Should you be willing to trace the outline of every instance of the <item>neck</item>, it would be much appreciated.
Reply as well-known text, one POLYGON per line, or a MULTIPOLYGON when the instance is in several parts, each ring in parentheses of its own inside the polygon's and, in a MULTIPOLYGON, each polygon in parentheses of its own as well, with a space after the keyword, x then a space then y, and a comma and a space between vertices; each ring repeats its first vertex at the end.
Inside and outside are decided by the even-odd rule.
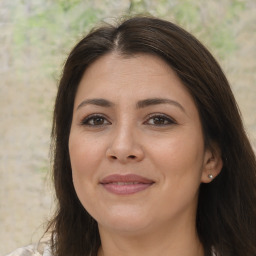
POLYGON ((153 256, 157 255, 166 256, 203 256, 204 254, 202 245, 199 240, 195 227, 188 226, 184 229, 185 223, 183 227, 179 226, 170 228, 166 228, 156 231, 139 232, 134 235, 108 231, 99 227, 102 245, 97 256, 142 256, 140 255, 153 256))

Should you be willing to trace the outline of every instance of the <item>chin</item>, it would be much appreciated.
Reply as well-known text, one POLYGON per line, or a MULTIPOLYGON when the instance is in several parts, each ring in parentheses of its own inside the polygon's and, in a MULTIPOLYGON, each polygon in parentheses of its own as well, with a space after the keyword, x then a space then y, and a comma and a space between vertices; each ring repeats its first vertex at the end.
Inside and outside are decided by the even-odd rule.
POLYGON ((116 232, 127 233, 127 234, 131 233, 131 234, 140 232, 146 229, 152 222, 149 217, 148 214, 143 214, 139 211, 130 210, 130 211, 122 209, 123 210, 119 210, 115 210, 108 213, 105 212, 105 215, 98 218, 96 218, 99 225, 99 227, 106 228, 109 230, 112 230, 116 232))
POLYGON ((118 220, 114 220, 116 221, 112 224, 113 223, 105 223, 99 224, 99 228, 101 231, 101 228, 104 229, 111 231, 118 234, 129 235, 133 236, 135 235, 142 234, 146 230, 148 229, 148 225, 144 223, 131 221, 124 223, 123 221, 125 220, 122 220, 122 222, 118 220))

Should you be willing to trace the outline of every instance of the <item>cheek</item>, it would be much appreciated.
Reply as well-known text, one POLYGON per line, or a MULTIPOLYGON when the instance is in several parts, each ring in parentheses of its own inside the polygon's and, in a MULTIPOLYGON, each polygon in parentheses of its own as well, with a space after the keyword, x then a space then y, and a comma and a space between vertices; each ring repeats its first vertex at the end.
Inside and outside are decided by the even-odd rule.
POLYGON ((88 194, 97 184, 97 168, 98 170, 101 163, 102 155, 102 149, 103 145, 98 141, 92 140, 88 137, 84 138, 83 134, 79 133, 76 134, 71 132, 69 142, 69 150, 72 172, 74 186, 80 200, 83 200, 84 195, 88 194))
POLYGON ((163 209, 167 217, 170 212, 174 214, 184 210, 187 206, 196 205, 198 191, 201 181, 204 151, 203 141, 200 136, 193 136, 191 140, 191 136, 184 136, 184 134, 177 135, 167 141, 158 142, 153 152, 151 152, 151 158, 155 167, 161 174, 161 195, 163 196, 163 200, 159 204, 164 202, 163 209), (165 202, 171 202, 169 204, 165 202))
POLYGON ((96 167, 96 166, 101 161, 99 161, 102 156, 101 151, 102 153, 102 148, 103 146, 101 142, 96 140, 90 140, 89 136, 85 139, 84 137, 87 137, 80 134, 73 134, 71 133, 69 141, 69 152, 71 161, 72 171, 75 172, 82 174, 87 174, 94 171, 96 167))
POLYGON ((102 145, 98 142, 92 142, 89 137, 84 138, 83 134, 79 133, 71 133, 69 141, 69 150, 72 172, 73 182, 75 190, 80 201, 84 207, 87 211, 94 207, 95 200, 91 200, 94 196, 94 192, 97 185, 97 174, 98 176, 97 169, 99 169, 100 161, 102 157, 101 152, 102 145))
POLYGON ((195 134, 187 133, 183 132, 171 137, 159 141, 155 143, 155 147, 151 147, 151 155, 155 165, 158 165, 159 171, 163 171, 165 175, 173 175, 179 177, 186 175, 192 177, 196 175, 200 176, 203 162, 204 154, 204 145, 202 136, 195 134))
POLYGON ((170 162, 171 165, 178 161, 182 166, 182 163, 191 162, 191 163, 200 161, 201 162, 203 158, 204 150, 204 145, 203 140, 201 136, 195 135, 191 137, 192 136, 186 136, 186 134, 176 134, 176 135, 165 140, 161 141, 158 142, 155 148, 155 152, 156 152, 159 159, 162 159, 162 162, 170 162))

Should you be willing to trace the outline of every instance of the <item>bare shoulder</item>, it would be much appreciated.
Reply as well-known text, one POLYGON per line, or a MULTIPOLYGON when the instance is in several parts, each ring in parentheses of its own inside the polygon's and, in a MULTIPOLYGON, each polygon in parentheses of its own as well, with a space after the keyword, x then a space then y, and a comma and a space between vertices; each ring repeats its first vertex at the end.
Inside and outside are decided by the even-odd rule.
POLYGON ((49 243, 45 242, 41 242, 41 243, 33 245, 30 245, 25 247, 19 248, 11 253, 5 256, 52 256, 52 252, 51 254, 49 243))

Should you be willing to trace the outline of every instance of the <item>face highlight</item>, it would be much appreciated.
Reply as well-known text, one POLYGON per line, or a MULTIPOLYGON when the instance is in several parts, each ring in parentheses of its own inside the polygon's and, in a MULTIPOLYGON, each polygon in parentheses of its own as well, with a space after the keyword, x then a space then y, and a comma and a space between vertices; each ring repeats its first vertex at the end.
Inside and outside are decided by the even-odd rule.
POLYGON ((157 228, 173 227, 173 225, 183 226, 189 224, 194 225, 197 205, 198 191, 201 182, 207 182, 212 156, 211 152, 204 147, 204 140, 198 111, 191 96, 175 73, 164 61, 157 57, 143 54, 127 58, 114 54, 108 54, 95 61, 85 72, 79 85, 75 100, 69 142, 69 148, 74 186, 79 199, 84 207, 98 223, 100 231, 113 230, 120 232, 136 233, 152 231, 157 228))

